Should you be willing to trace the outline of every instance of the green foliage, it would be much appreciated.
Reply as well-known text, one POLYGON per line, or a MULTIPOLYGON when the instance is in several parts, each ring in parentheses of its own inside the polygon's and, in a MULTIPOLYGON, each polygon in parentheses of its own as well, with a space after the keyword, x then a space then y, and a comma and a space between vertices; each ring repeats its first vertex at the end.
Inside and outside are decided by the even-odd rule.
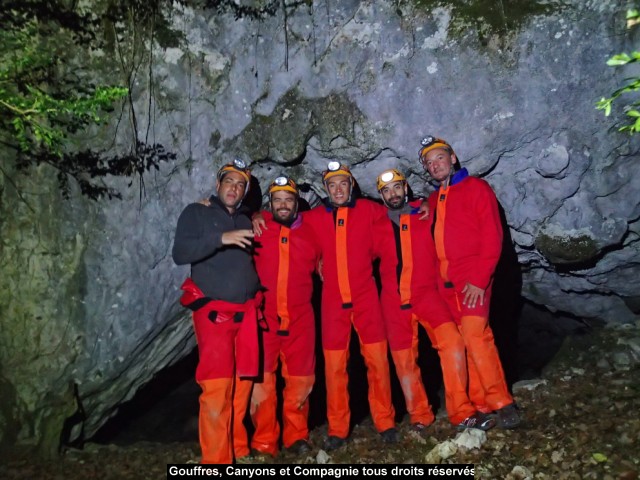
MULTIPOLYGON (((616 90, 608 98, 602 97, 596 104, 596 108, 604 111, 606 116, 610 116, 615 101, 624 94, 629 94, 640 90, 640 77, 635 77, 627 78, 624 85, 616 90)), ((624 111, 629 118, 629 122, 619 127, 619 131, 627 131, 631 134, 640 132, 640 99, 623 106, 624 111)), ((614 67, 619 67, 632 64, 640 61, 640 52, 634 51, 629 54, 625 53, 616 54, 607 61, 607 65, 614 67)), ((630 29, 640 23, 640 11, 635 9, 627 10, 627 28, 630 29)))
MULTIPOLYGON (((113 102, 127 94, 127 90, 121 87, 101 86, 93 88, 82 87, 75 90, 56 87, 55 80, 62 80, 58 71, 63 64, 65 56, 61 42, 54 42, 49 46, 47 37, 51 34, 52 26, 49 21, 44 22, 23 6, 22 10, 16 8, 4 13, 3 21, 10 27, 0 30, 0 111, 2 115, 2 126, 5 133, 10 125, 13 130, 13 143, 17 145, 22 154, 45 151, 59 157, 63 156, 67 131, 74 132, 93 123, 102 123, 101 113, 111 108, 113 102)), ((77 15, 75 25, 69 32, 77 32, 76 36, 69 34, 69 39, 86 40, 91 35, 79 26, 77 15)), ((39 14, 44 14, 40 5, 33 4, 39 14)), ((64 32, 69 29, 62 28, 61 38, 65 38, 64 32)))
MULTIPOLYGON (((88 149, 79 152, 74 146, 75 135, 92 126, 105 124, 118 101, 129 96, 128 88, 115 85, 94 85, 83 79, 88 74, 83 69, 83 58, 87 58, 90 51, 100 49, 102 44, 95 34, 103 19, 93 13, 81 13, 64 8, 63 3, 49 0, 4 1, 0 16, 1 27, 0 32, 0 143, 15 150, 17 169, 24 171, 30 166, 46 163, 58 169, 58 178, 61 191, 66 197, 70 193, 69 178, 75 178, 83 194, 95 200, 103 196, 120 198, 121 194, 95 180, 106 175, 129 176, 138 174, 142 185, 142 174, 153 167, 158 168, 158 162, 175 158, 160 145, 147 145, 136 139, 130 154, 113 157, 88 149)), ((152 4, 157 9, 157 2, 132 2, 135 6, 152 4)), ((112 15, 111 21, 118 21, 118 15, 112 15)))

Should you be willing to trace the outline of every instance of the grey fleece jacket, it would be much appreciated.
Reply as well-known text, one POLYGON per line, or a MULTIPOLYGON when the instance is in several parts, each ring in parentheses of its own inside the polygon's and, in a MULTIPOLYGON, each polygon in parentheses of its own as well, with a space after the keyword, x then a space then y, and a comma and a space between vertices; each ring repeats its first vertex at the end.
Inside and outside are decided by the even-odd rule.
POLYGON ((240 210, 231 215, 216 196, 210 198, 211 205, 207 206, 197 203, 192 203, 185 208, 178 219, 172 254, 174 262, 179 265, 191 264, 191 278, 205 295, 215 300, 222 300, 235 303, 243 303, 254 296, 261 287, 253 262, 251 252, 236 246, 222 246, 222 233, 238 229, 252 229, 252 224, 248 216, 240 210))

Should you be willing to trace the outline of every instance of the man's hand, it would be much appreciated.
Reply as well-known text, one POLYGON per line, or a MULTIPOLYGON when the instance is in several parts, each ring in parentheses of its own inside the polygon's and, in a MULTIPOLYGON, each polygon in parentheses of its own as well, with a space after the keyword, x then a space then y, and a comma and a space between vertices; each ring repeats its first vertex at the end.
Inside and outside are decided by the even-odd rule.
POLYGON ((252 217, 252 221, 253 231, 254 231, 256 235, 261 235, 263 232, 263 228, 264 230, 269 229, 266 227, 266 223, 264 218, 260 212, 256 212, 252 217))
POLYGON ((222 245, 234 245, 238 246, 242 248, 247 248, 251 247, 252 241, 254 234, 252 230, 246 229, 241 229, 224 232, 222 235, 222 245))
POLYGON ((484 298, 485 290, 475 286, 467 282, 461 293, 464 293, 464 297, 462 303, 469 308, 475 308, 479 299, 479 305, 482 306, 484 305, 484 298))
POLYGON ((202 204, 203 205, 208 207, 211 206, 211 202, 210 202, 209 198, 205 198, 198 201, 198 203, 202 204))
POLYGON ((420 220, 428 220, 429 218, 429 210, 428 203, 427 199, 423 199, 419 208, 418 213, 420 214, 419 219, 420 220))

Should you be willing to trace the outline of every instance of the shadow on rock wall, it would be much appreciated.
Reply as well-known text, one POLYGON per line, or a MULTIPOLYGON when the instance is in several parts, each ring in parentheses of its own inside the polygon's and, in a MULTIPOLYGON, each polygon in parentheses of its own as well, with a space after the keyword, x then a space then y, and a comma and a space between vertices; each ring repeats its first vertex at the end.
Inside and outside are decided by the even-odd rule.
POLYGON ((501 255, 495 271, 490 312, 490 325, 493 331, 496 345, 500 355, 507 382, 510 388, 519 378, 518 335, 520 314, 522 307, 522 275, 517 255, 507 222, 504 208, 499 203, 499 211, 504 235, 501 255))

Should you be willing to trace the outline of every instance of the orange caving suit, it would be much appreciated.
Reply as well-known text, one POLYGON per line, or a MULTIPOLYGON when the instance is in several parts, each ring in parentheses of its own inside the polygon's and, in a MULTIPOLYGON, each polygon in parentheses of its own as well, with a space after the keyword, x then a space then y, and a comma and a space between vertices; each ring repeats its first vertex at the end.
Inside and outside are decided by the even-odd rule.
POLYGON ((374 259, 381 258, 381 268, 395 268, 396 261, 393 248, 393 236, 390 223, 386 216, 386 208, 366 199, 352 199, 347 206, 337 208, 324 204, 304 213, 304 220, 312 226, 316 239, 319 243, 323 259, 322 273, 323 279, 321 324, 327 394, 328 435, 345 438, 349 435, 350 418, 347 367, 351 329, 352 323, 359 337, 361 350, 367 370, 369 405, 375 428, 381 432, 393 427, 395 412, 392 405, 386 338, 377 289, 374 279, 372 263, 374 259))
POLYGON ((301 214, 289 228, 273 220, 271 213, 263 212, 266 226, 261 235, 255 237, 256 246, 254 258, 259 277, 265 289, 265 311, 267 330, 263 332, 264 360, 264 380, 254 384, 250 410, 255 429, 251 444, 255 450, 273 455, 277 455, 280 430, 276 417, 277 413, 276 373, 279 358, 281 362, 285 386, 283 394, 283 442, 285 449, 298 440, 308 440, 309 434, 308 429, 309 397, 315 381, 315 321, 311 300, 313 289, 312 274, 318 263, 319 253, 311 230, 301 214))
POLYGON ((391 272, 391 278, 384 278, 381 299, 388 339, 397 374, 403 391, 411 423, 432 424, 434 417, 426 395, 417 361, 418 355, 418 322, 424 327, 440 357, 445 387, 446 408, 451 422, 457 424, 475 412, 467 394, 467 370, 464 341, 448 308, 437 292, 436 259, 433 243, 428 241, 430 234, 430 222, 419 220, 420 215, 419 208, 421 201, 417 200, 398 212, 389 210, 388 214, 394 231, 398 262, 397 271, 391 272))
POLYGON ((513 403, 513 399, 508 390, 492 332, 488 322, 492 279, 501 251, 503 234, 496 196, 486 181, 468 175, 464 168, 454 174, 447 188, 441 187, 429 197, 430 222, 433 234, 428 238, 433 242, 437 257, 438 290, 458 324, 467 350, 469 381, 469 397, 478 410, 487 413, 513 403), (474 309, 461 304, 464 297, 462 291, 467 283, 486 290, 483 305, 478 301, 474 309))
POLYGON ((191 278, 183 283, 181 303, 194 311, 193 319, 200 359, 196 371, 196 380, 203 390, 200 396, 199 435, 202 452, 202 463, 232 463, 233 459, 248 455, 249 451, 246 431, 243 425, 251 391, 252 379, 243 378, 257 376, 259 367, 257 321, 261 298, 259 280, 249 251, 235 246, 223 246, 222 233, 233 230, 252 228, 251 221, 241 209, 231 215, 217 197, 211 196, 209 207, 195 202, 187 206, 178 219, 172 255, 177 265, 191 264, 191 278))

